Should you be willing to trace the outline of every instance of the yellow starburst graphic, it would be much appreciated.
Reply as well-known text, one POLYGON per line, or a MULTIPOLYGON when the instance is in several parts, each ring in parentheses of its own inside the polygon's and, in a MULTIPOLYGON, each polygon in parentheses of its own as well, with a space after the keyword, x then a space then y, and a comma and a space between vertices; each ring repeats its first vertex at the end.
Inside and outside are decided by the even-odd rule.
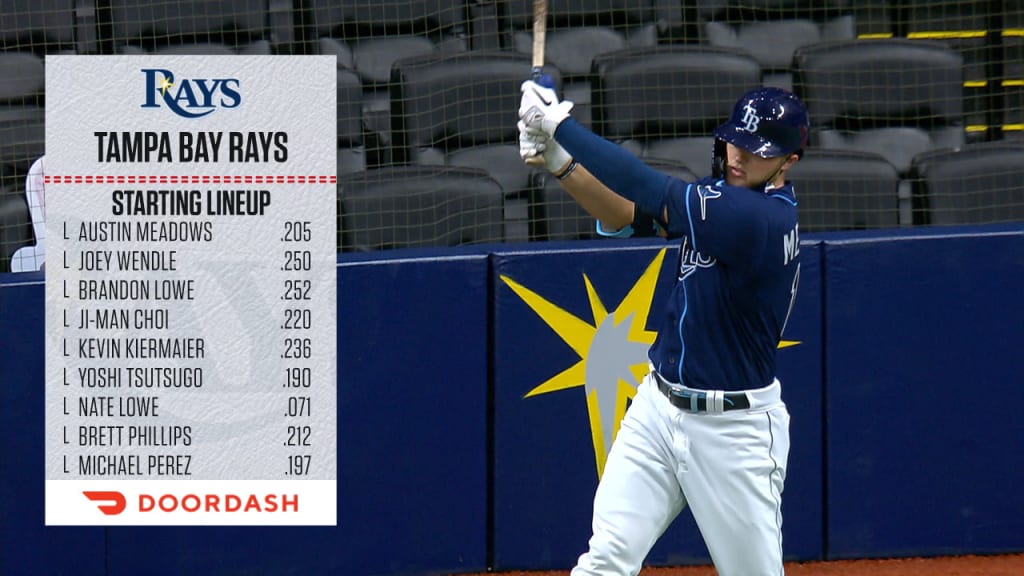
MULTIPOLYGON (((635 395, 637 387, 649 369, 647 352, 657 333, 646 329, 658 277, 666 252, 661 249, 617 307, 609 314, 587 274, 582 274, 591 310, 592 322, 579 318, 505 275, 499 278, 528 306, 579 356, 580 360, 529 391, 524 398, 580 387, 584 388, 598 477, 602 476, 607 456, 625 414, 628 401, 635 395)), ((796 341, 781 341, 778 348, 797 345, 796 341)))
POLYGON ((603 473, 606 458, 625 412, 628 400, 635 395, 636 388, 648 369, 646 352, 657 335, 646 327, 658 276, 666 251, 661 249, 619 305, 609 314, 588 276, 583 275, 591 310, 592 323, 575 316, 506 276, 500 278, 580 357, 579 361, 528 392, 525 398, 578 387, 584 387, 598 476, 603 473))

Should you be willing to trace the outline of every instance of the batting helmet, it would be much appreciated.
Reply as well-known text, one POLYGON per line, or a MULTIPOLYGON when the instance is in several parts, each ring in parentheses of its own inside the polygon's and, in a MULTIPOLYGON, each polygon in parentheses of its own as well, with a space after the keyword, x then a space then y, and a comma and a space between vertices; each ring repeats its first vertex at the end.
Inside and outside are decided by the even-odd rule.
POLYGON ((720 176, 723 169, 725 142, 730 143, 763 158, 779 157, 794 153, 801 154, 807 143, 809 128, 809 118, 805 107, 796 95, 784 89, 773 87, 760 87, 752 90, 743 95, 736 103, 729 119, 714 130, 713 135, 716 139, 713 166, 716 176, 720 176))

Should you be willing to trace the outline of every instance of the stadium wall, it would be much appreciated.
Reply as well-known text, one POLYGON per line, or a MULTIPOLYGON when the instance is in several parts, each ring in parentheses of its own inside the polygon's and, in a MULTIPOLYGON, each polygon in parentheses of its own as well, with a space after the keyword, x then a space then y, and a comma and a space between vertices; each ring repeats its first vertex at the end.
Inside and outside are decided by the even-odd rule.
MULTIPOLYGON (((229 574, 238 573, 431 574, 514 569, 569 568, 587 544, 592 494, 599 477, 609 417, 620 418, 631 390, 627 383, 644 369, 643 353, 675 267, 675 249, 652 241, 593 241, 339 256, 338 405, 339 517, 338 527, 43 527, 44 304, 41 274, 0 275, 0 574, 229 574), (610 409, 593 393, 598 388, 614 392, 610 409), (614 372, 612 387, 591 386, 614 372)), ((1024 282, 1024 227, 1017 225, 804 236, 801 246, 801 285, 777 369, 792 417, 792 442, 784 508, 784 539, 789 560, 1008 552, 1024 550, 1024 497, 1017 457, 1024 431, 1019 413, 1024 397, 1016 351, 1024 340, 1024 309, 1018 302, 1024 282)), ((685 511, 648 558, 654 566, 709 562, 692 517, 685 511)))

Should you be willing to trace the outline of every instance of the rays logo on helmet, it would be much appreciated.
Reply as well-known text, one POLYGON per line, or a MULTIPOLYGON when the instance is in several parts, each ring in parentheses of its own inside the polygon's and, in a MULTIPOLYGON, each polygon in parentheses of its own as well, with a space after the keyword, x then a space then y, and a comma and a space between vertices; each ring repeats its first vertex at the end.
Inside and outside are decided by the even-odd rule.
POLYGON ((750 132, 756 132, 761 118, 757 115, 756 110, 753 105, 753 100, 749 100, 744 107, 744 115, 742 119, 744 129, 750 132))

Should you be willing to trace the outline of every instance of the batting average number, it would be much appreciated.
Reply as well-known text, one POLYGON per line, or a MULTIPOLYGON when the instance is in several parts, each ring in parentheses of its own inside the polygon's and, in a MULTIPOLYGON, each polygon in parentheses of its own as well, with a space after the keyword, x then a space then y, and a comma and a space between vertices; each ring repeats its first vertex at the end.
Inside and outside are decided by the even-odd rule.
MULTIPOLYGON (((283 233, 279 241, 286 243, 280 270, 286 273, 310 273, 313 268, 312 250, 294 249, 296 243, 309 243, 312 239, 312 226, 310 221, 293 220, 283 222, 283 233)), ((300 365, 312 358, 312 337, 284 337, 283 350, 280 357, 293 365, 286 366, 283 388, 293 390, 309 390, 312 385, 312 368, 300 365)), ((296 330, 312 330, 313 319, 312 309, 308 307, 284 307, 280 329, 295 335, 296 330)), ((312 280, 307 277, 285 278, 281 300, 289 302, 312 302, 312 280)), ((285 436, 282 443, 284 447, 291 449, 309 449, 312 445, 313 426, 306 424, 299 425, 289 424, 285 426, 285 436)), ((312 396, 287 396, 284 416, 290 424, 294 418, 308 418, 311 414, 312 396)), ((304 476, 310 474, 312 457, 308 454, 288 454, 285 476, 304 476)))

